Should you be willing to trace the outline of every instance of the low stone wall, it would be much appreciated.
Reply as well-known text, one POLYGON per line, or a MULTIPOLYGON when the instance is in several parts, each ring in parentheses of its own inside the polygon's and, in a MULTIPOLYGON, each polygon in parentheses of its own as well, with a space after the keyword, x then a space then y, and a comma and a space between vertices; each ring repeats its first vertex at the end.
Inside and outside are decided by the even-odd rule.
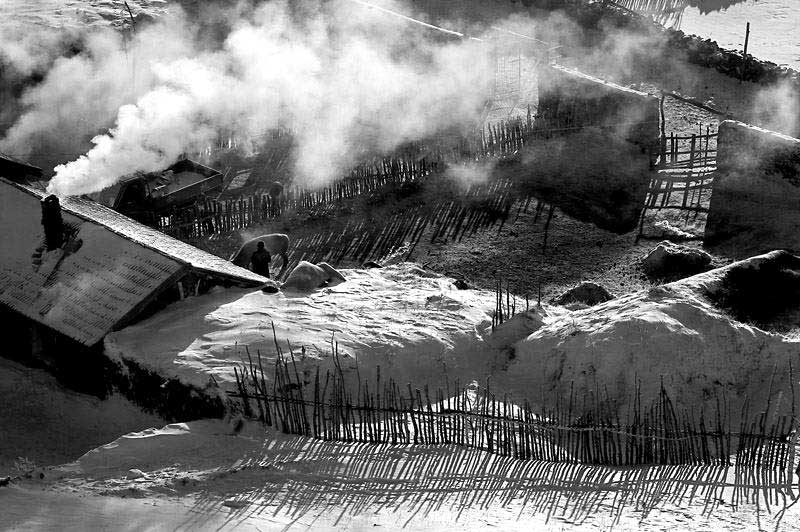
POLYGON ((706 245, 716 245, 734 239, 749 247, 748 251, 779 249, 800 250, 800 139, 791 137, 735 121, 723 121, 719 128, 717 161, 718 169, 714 182, 705 236, 706 245))
MULTIPOLYGON (((724 74, 737 78, 742 77, 742 69, 745 62, 741 51, 721 48, 716 42, 693 35, 687 35, 683 31, 662 27, 646 17, 631 11, 610 1, 604 4, 599 2, 587 3, 581 0, 574 0, 568 5, 550 0, 528 0, 531 4, 548 9, 565 9, 566 13, 584 29, 602 31, 609 28, 630 30, 640 34, 662 32, 666 39, 668 49, 685 52, 688 62, 715 69, 724 74)), ((765 84, 771 84, 781 81, 792 82, 800 91, 800 73, 787 67, 778 65, 773 62, 760 60, 748 54, 743 80, 765 84)))
POLYGON ((654 96, 615 84, 560 65, 550 65, 539 74, 539 98, 535 129, 557 133, 567 133, 589 127, 598 128, 636 145, 654 161, 658 149, 660 116, 658 99, 654 96))
POLYGON ((742 52, 722 48, 714 41, 693 35, 687 35, 681 30, 666 29, 669 48, 685 51, 688 62, 714 69, 724 74, 746 81, 764 84, 771 84, 783 81, 792 82, 800 91, 800 73, 785 66, 780 66, 773 62, 758 59, 748 54, 745 62, 742 52))

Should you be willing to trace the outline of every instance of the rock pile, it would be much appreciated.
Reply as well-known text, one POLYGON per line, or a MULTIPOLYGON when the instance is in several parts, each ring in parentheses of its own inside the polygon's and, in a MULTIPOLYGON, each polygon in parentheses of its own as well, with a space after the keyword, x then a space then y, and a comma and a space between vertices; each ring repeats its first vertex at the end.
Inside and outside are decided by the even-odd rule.
POLYGON ((643 259, 642 266, 646 274, 651 280, 670 282, 706 271, 710 268, 712 257, 704 251, 698 249, 677 245, 668 241, 662 241, 643 259))

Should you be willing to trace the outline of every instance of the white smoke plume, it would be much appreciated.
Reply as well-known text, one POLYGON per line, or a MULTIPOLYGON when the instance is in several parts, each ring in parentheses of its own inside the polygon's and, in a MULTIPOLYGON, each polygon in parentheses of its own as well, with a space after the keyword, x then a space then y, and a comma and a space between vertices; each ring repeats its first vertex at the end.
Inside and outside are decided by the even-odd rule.
MULTIPOLYGON (((0 63, 18 74, 29 75, 34 72, 48 67, 63 48, 65 43, 78 34, 78 30, 68 28, 54 31, 50 28, 38 28, 32 32, 30 27, 5 23, 0 25, 0 63)), ((7 12, 0 11, 0 16, 11 14, 7 12)))
POLYGON ((249 9, 238 7, 238 19, 220 46, 208 47, 185 17, 174 13, 126 41, 111 32, 99 32, 88 39, 88 53, 58 60, 42 84, 24 96, 29 109, 0 143, 0 147, 22 145, 44 131, 65 133, 78 115, 86 121, 86 131, 113 124, 106 133, 95 136, 87 153, 68 163, 57 166, 48 191, 65 196, 102 190, 128 173, 161 169, 185 153, 201 149, 222 130, 235 131, 240 136, 256 138, 266 130, 279 125, 290 128, 297 137, 296 180, 308 186, 321 185, 346 170, 360 151, 384 152, 407 140, 419 138, 445 128, 473 127, 492 88, 494 69, 490 48, 480 41, 447 37, 389 17, 384 13, 350 1, 294 3, 276 0, 249 9))
POLYGON ((762 127, 800 138, 800 90, 796 83, 786 81, 764 88, 757 93, 754 101, 751 120, 762 127))
MULTIPOLYGON (((152 66, 158 62, 174 60, 192 53, 192 36, 178 13, 170 18, 127 36, 108 27, 94 26, 78 35, 81 53, 59 56, 57 47, 46 52, 37 48, 30 50, 37 59, 36 63, 5 62, 19 71, 26 67, 39 68, 46 63, 47 69, 42 81, 23 93, 18 103, 24 110, 0 141, 0 150, 24 158, 32 158, 38 163, 54 164, 89 148, 88 140, 113 123, 121 106, 132 102, 156 86, 156 76, 152 66), (169 39, 164 39, 164 33, 168 28, 171 33, 169 39)), ((34 27, 33 35, 45 35, 50 32, 63 36, 60 31, 34 27)))
MULTIPOLYGON (((277 125, 291 129, 296 136, 295 179, 305 186, 323 184, 346 171, 364 153, 385 153, 404 141, 474 126, 493 88, 497 31, 482 42, 428 29, 352 0, 294 2, 275 0, 215 7, 216 3, 203 4, 202 13, 186 17, 178 9, 125 35, 107 28, 91 27, 81 39, 83 47, 79 54, 53 60, 53 53, 28 42, 29 52, 15 51, 20 70, 26 65, 52 64, 42 82, 27 91, 19 101, 25 110, 0 141, 0 150, 24 158, 31 152, 51 154, 56 173, 49 188, 60 194, 82 194, 105 188, 127 173, 162 169, 185 153, 200 151, 222 131, 231 131, 255 145, 265 131, 277 125), (208 36, 209 20, 221 20, 223 31, 208 36)), ((576 66, 598 75, 627 83, 634 79, 658 77, 637 67, 642 55, 663 47, 661 34, 644 35, 604 27, 603 38, 584 41, 584 30, 558 12, 536 22, 520 12, 502 20, 480 16, 483 28, 502 27, 560 45, 559 50, 567 56, 583 58, 576 66)), ((443 13, 417 14, 411 6, 391 0, 369 0, 387 8, 437 24, 443 13)), ((461 15, 453 15, 451 28, 485 38, 461 15)), ((516 55, 519 40, 512 39, 511 55, 516 55)), ((506 15, 519 5, 508 2, 506 15)), ((501 8, 485 7, 490 13, 501 8)))

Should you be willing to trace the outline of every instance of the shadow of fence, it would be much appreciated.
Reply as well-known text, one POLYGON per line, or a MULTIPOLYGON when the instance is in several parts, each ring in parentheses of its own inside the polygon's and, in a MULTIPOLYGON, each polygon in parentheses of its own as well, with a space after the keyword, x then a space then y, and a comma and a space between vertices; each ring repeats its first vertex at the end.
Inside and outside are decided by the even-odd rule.
POLYGON ((735 510, 751 504, 773 516, 772 521, 780 524, 782 513, 796 501, 795 485, 766 473, 737 477, 730 466, 714 465, 652 465, 627 468, 514 459, 454 445, 396 445, 314 440, 301 437, 277 437, 269 439, 260 450, 237 461, 236 482, 206 482, 194 508, 200 513, 217 507, 223 499, 233 506, 228 519, 231 524, 260 516, 282 517, 307 525, 315 522, 325 512, 333 513, 330 525, 344 525, 350 517, 380 513, 397 515, 399 527, 418 525, 437 512, 447 512, 455 522, 468 519, 467 514, 503 508, 509 520, 527 521, 530 515, 541 515, 548 522, 583 526, 599 518, 612 526, 631 516, 641 523, 650 513, 668 505, 696 506, 698 517, 710 518, 718 509, 735 510))
POLYGON ((672 505, 708 519, 723 506, 726 511, 755 507, 747 516, 762 525, 762 512, 778 530, 786 512, 797 500, 793 475, 796 427, 794 418, 774 416, 778 423, 768 422, 770 407, 753 421, 741 420, 738 433, 731 430, 732 420, 718 412, 713 422, 677 412, 663 388, 656 403, 645 406, 638 402, 627 423, 611 418, 596 401, 579 409, 573 395, 566 404, 556 401, 552 409, 535 412, 528 403, 521 407, 474 384, 436 392, 400 387, 390 379, 381 379, 379 370, 374 386, 363 380, 354 395, 346 386, 340 368, 323 376, 318 371, 312 385, 302 384, 291 356, 278 356, 269 390, 260 357, 236 369, 238 390, 230 394, 240 400, 244 413, 287 435, 273 434, 236 461, 233 469, 203 483, 193 508, 199 520, 223 503, 230 510, 226 522, 233 526, 254 518, 303 526, 343 526, 362 515, 391 514, 402 527, 421 523, 443 511, 455 521, 474 519, 475 514, 502 507, 506 519, 524 521, 534 514, 546 522, 581 526, 600 518, 605 525, 645 521, 650 513, 672 505))
POLYGON ((290 250, 290 269, 302 259, 314 263, 324 261, 334 264, 349 260, 359 263, 369 261, 382 262, 387 256, 398 253, 405 259, 409 258, 427 230, 431 242, 461 241, 465 236, 496 227, 501 230, 512 215, 512 207, 517 198, 512 181, 507 179, 499 179, 490 183, 472 187, 462 194, 440 199, 429 203, 419 202, 404 209, 396 210, 381 218, 367 217, 348 222, 342 227, 293 240, 290 250))
POLYGON ((795 469, 796 421, 794 415, 781 415, 769 405, 752 420, 746 408, 736 420, 723 408, 708 418, 702 410, 697 414, 677 409, 662 384, 659 395, 649 404, 643 404, 638 386, 626 419, 621 420, 614 401, 597 393, 579 401, 574 392, 567 399, 555 398, 551 407, 541 406, 537 411, 527 400, 521 405, 513 404, 507 396, 493 393, 488 382, 482 388, 476 381, 462 387, 457 381, 452 389, 415 389, 409 384, 402 388, 391 379, 381 379, 380 367, 374 384, 359 378, 354 393, 345 378, 334 346, 335 370, 321 375, 318 367, 313 383, 304 384, 294 364, 294 355, 283 356, 279 353, 268 387, 260 354, 245 367, 235 369, 237 390, 228 393, 239 400, 244 413, 284 432, 330 441, 426 445, 455 445, 483 450, 489 453, 525 460, 612 465, 677 464, 719 465, 772 470, 784 481, 790 481, 795 469))

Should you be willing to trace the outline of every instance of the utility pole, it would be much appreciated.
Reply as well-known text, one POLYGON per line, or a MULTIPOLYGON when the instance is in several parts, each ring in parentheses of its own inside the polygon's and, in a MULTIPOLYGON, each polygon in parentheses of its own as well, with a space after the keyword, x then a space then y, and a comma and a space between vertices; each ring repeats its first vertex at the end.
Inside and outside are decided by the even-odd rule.
POLYGON ((740 81, 740 85, 743 81, 747 64, 747 53, 749 40, 750 30, 750 22, 747 22, 746 29, 746 33, 744 45, 743 56, 743 62, 741 70, 740 81))

